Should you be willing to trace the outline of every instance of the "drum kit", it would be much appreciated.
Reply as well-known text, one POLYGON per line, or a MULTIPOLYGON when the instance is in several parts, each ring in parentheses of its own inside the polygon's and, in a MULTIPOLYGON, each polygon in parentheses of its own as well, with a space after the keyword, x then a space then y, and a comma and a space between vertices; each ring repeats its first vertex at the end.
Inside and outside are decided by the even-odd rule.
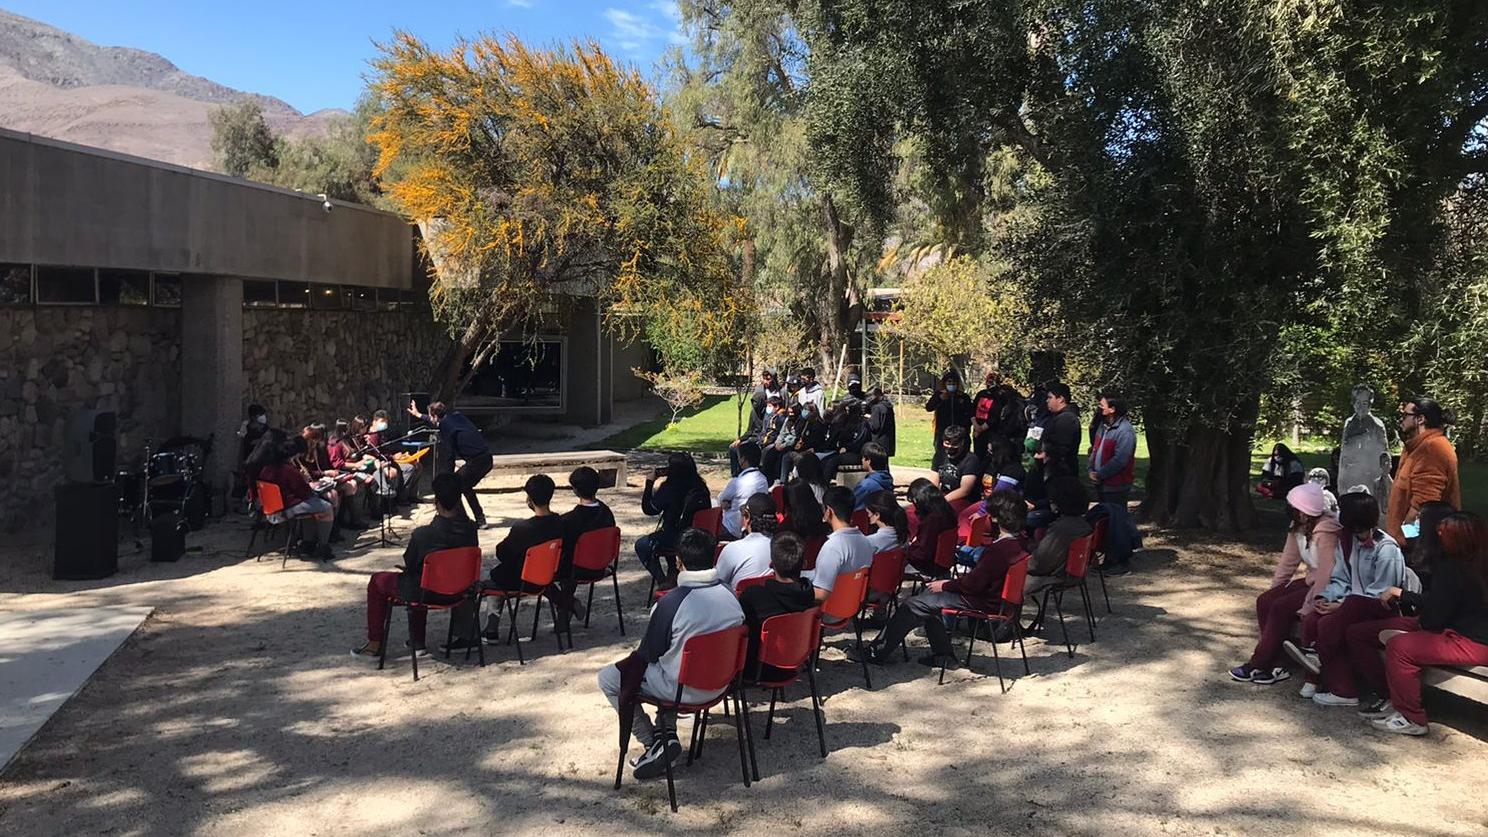
POLYGON ((115 477, 119 495, 119 514, 137 528, 148 528, 155 515, 171 511, 178 512, 192 530, 200 530, 205 523, 209 507, 208 491, 203 475, 203 467, 210 453, 211 440, 191 437, 176 437, 166 441, 159 449, 155 449, 147 442, 140 462, 135 468, 118 471, 115 477))

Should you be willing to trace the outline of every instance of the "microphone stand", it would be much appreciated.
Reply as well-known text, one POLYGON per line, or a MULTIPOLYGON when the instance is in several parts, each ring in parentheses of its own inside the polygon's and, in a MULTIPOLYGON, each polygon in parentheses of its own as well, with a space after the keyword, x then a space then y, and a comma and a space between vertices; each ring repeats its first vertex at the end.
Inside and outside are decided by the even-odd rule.
MULTIPOLYGON (((399 467, 398 463, 382 449, 398 444, 415 436, 435 432, 433 428, 421 428, 394 439, 374 445, 366 445, 364 449, 369 451, 377 462, 378 484, 385 486, 387 481, 385 467, 399 467)), ((379 545, 385 547, 397 542, 400 536, 388 523, 392 504, 392 496, 383 491, 381 505, 379 545)))

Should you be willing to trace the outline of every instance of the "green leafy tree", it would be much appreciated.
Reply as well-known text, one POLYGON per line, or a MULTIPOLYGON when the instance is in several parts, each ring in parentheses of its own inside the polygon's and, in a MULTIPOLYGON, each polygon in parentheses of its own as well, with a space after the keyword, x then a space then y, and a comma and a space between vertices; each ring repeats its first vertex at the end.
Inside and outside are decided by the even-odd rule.
POLYGON ((277 165, 279 147, 274 134, 264 118, 262 108, 256 101, 246 99, 236 104, 222 106, 210 112, 208 117, 213 133, 211 144, 219 170, 226 174, 237 177, 246 177, 256 170, 273 168, 277 165))

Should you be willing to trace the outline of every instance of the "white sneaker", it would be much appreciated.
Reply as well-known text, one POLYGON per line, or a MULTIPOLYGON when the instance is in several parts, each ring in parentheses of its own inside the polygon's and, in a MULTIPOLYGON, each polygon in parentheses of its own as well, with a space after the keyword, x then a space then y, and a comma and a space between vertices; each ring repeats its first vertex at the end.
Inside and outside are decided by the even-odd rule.
POLYGON ((1316 704, 1323 706, 1331 706, 1340 707, 1345 706, 1352 707, 1358 705, 1358 699, 1356 698, 1338 696, 1328 692, 1317 692, 1312 699, 1316 704))
POLYGON ((1282 648, 1295 660, 1312 674, 1316 676, 1321 674, 1320 660, 1317 654, 1309 649, 1303 649, 1291 640, 1285 640, 1282 648))
POLYGON ((1315 684, 1311 682, 1304 682, 1304 683, 1299 691, 1300 698, 1308 700, 1313 699, 1317 692, 1317 689, 1315 684))
POLYGON ((1430 730, 1428 726, 1413 723, 1397 712, 1386 718, 1373 720, 1369 723, 1376 728, 1390 733, 1415 736, 1426 736, 1430 730))

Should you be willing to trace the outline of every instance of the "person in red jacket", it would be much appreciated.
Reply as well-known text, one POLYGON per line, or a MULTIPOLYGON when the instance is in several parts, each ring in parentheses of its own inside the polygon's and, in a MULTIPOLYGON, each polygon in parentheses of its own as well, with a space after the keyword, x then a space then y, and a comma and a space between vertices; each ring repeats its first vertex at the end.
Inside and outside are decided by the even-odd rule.
POLYGON ((941 608, 950 607, 996 612, 1002 603, 1002 589, 1008 568, 1026 553, 1021 536, 1026 520, 1026 505, 1020 496, 1010 491, 997 491, 987 502, 989 513, 997 521, 998 535, 984 550, 972 571, 960 578, 931 581, 924 592, 911 598, 896 611, 882 633, 865 651, 868 661, 878 665, 886 665, 914 627, 923 625, 932 653, 919 659, 919 663, 932 667, 959 668, 941 613, 941 608))
POLYGON ((301 470, 291 462, 297 454, 297 449, 292 441, 281 444, 273 451, 269 463, 260 470, 258 479, 274 484, 280 491, 285 508, 284 514, 288 517, 309 516, 315 523, 316 541, 303 543, 300 549, 323 560, 329 560, 333 557, 328 543, 334 520, 334 511, 331 503, 314 493, 301 470))

